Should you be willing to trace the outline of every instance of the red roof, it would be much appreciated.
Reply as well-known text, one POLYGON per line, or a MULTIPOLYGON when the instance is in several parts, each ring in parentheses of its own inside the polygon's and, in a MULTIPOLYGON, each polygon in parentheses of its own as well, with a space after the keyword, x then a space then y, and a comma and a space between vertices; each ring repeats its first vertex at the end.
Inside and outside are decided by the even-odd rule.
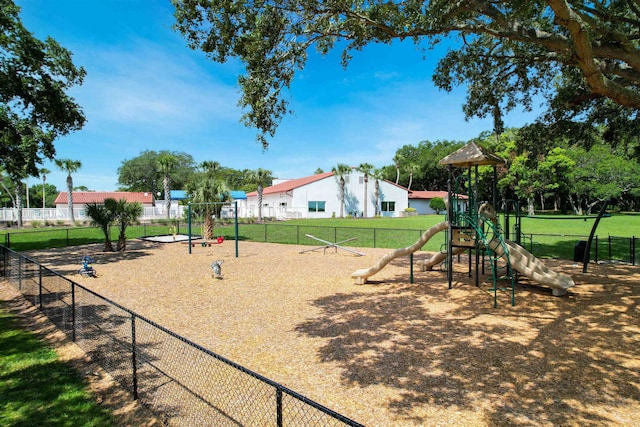
MULTIPOLYGON (((428 199, 426 200, 432 199, 436 197, 440 197, 444 199, 448 196, 448 191, 410 191, 408 197, 410 199, 428 199)), ((458 197, 461 199, 465 199, 468 197, 465 195, 459 195, 458 197)))
MULTIPOLYGON (((323 179, 334 175, 334 172, 324 172, 326 173, 317 174, 302 178, 289 180, 263 189, 263 195, 286 192, 323 179)), ((257 197, 257 191, 247 193, 247 197, 257 197)))
MULTIPOLYGON (((73 204, 103 203, 105 199, 110 198, 117 200, 124 199, 129 203, 138 202, 144 205, 146 204, 151 205, 153 202, 153 195, 149 192, 76 192, 72 192, 73 204)), ((68 204, 68 192, 59 192, 53 204, 68 204)))

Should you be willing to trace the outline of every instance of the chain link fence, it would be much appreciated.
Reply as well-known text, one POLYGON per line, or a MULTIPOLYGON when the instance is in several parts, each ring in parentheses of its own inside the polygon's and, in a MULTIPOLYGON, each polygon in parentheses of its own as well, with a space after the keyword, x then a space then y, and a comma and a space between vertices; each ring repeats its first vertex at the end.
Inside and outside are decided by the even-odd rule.
POLYGON ((186 339, 108 299, 8 248, 0 245, 0 274, 69 337, 139 401, 150 408, 163 419, 165 425, 178 426, 360 426, 360 424, 186 339))

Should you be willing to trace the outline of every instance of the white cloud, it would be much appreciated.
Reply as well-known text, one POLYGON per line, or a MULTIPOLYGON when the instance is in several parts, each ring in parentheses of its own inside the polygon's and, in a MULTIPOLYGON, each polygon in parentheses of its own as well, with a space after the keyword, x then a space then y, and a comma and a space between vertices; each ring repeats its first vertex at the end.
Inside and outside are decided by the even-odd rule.
POLYGON ((94 52, 91 63, 87 65, 88 74, 84 86, 77 91, 77 98, 84 107, 89 121, 93 117, 125 125, 136 125, 141 124, 151 127, 167 128, 179 123, 196 123, 204 121, 237 121, 241 113, 237 105, 239 93, 233 84, 213 79, 206 69, 190 58, 184 51, 173 53, 156 44, 141 41, 135 42, 126 49, 113 49, 94 52))

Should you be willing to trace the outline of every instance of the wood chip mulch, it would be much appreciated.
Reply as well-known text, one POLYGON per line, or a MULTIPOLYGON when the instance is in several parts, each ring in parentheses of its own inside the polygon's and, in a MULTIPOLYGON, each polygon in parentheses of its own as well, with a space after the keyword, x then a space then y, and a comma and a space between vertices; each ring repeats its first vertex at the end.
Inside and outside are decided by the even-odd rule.
MULTIPOLYGON (((365 256, 332 249, 299 253, 311 247, 305 246, 239 242, 239 258, 235 257, 235 242, 193 248, 190 255, 186 244, 133 241, 124 253, 102 253, 102 244, 31 252, 29 256, 116 302, 206 348, 290 388, 366 426, 640 426, 640 266, 590 264, 588 273, 582 273, 582 265, 567 261, 543 260, 549 267, 572 276, 576 284, 565 297, 553 297, 550 290, 521 278, 516 288, 516 306, 511 306, 509 293, 499 293, 496 309, 486 275, 478 288, 468 274, 465 259, 455 265, 453 289, 448 289, 445 271, 422 272, 414 268, 414 283, 410 283, 409 257, 396 259, 363 285, 355 285, 350 273, 373 265, 388 249, 358 248, 365 256), (93 256, 98 278, 82 277, 76 273, 83 255, 93 256), (222 279, 213 277, 211 262, 222 259, 222 279)), ((414 260, 430 256, 422 251, 414 255, 414 260)))

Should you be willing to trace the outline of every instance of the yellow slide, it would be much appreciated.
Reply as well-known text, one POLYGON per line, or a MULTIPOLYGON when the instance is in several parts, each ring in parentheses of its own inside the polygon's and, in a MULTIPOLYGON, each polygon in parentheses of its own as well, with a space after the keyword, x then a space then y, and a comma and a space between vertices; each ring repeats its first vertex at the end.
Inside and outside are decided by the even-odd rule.
POLYGON ((448 228, 448 222, 441 222, 436 224, 425 231, 417 242, 407 247, 394 250, 380 258, 376 264, 372 267, 358 270, 352 273, 352 277, 356 279, 356 284, 365 284, 367 278, 377 273, 381 270, 392 260, 415 252, 421 248, 432 236, 448 228))
MULTIPOLYGON (((508 248, 510 263, 515 270, 539 284, 550 287, 554 296, 563 296, 568 288, 575 286, 574 282, 571 276, 553 271, 532 254, 521 246, 511 241, 505 239, 505 243, 508 248)), ((492 240, 489 245, 496 254, 500 256, 504 254, 504 249, 497 240, 492 240)))

